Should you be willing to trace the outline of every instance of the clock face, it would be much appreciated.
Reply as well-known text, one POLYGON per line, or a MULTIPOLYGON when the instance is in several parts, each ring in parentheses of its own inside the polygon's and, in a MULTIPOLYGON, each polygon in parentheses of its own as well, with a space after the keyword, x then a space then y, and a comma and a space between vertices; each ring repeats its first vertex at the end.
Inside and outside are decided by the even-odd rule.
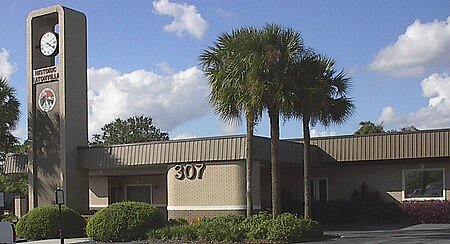
POLYGON ((46 56, 50 56, 55 55, 58 47, 58 39, 55 33, 51 32, 47 32, 41 37, 40 42, 40 49, 42 54, 46 56))

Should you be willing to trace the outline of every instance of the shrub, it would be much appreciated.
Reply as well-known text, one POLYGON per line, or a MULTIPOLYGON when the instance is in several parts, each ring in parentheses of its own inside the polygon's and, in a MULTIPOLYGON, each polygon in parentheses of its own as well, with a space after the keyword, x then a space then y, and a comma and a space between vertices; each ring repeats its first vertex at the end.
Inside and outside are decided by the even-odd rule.
POLYGON ((379 224, 382 223, 407 223, 412 222, 411 217, 405 212, 401 208, 400 204, 393 202, 384 201, 380 196, 379 192, 370 189, 367 184, 363 183, 358 189, 354 189, 352 196, 348 200, 334 201, 330 201, 326 203, 313 203, 313 216, 320 224, 344 224, 367 223, 379 224))
POLYGON ((181 241, 185 242, 196 241, 239 242, 245 239, 252 241, 258 241, 265 240, 277 242, 287 242, 316 239, 320 238, 323 232, 317 222, 313 221, 300 219, 291 214, 283 214, 278 216, 274 221, 268 213, 262 212, 247 218, 240 216, 226 216, 201 219, 198 223, 171 226, 149 232, 148 235, 149 239, 155 239, 167 241, 181 241))
POLYGON ((0 215, 0 221, 3 222, 16 222, 17 220, 16 216, 15 215, 7 214, 5 215, 0 215))
MULTIPOLYGON (((35 208, 30 211, 19 219, 16 226, 17 236, 23 238, 30 240, 34 240, 54 238, 59 238, 59 208, 56 204, 51 206, 35 208)), ((80 237, 85 236, 85 230, 86 222, 83 217, 72 209, 62 206, 63 236, 67 238, 80 237)))
POLYGON ((201 219, 199 218, 191 224, 184 223, 166 227, 161 229, 152 231, 147 234, 150 239, 155 239, 168 241, 194 241, 198 240, 209 241, 214 241, 237 242, 243 240, 245 237, 245 233, 240 225, 244 221, 245 217, 242 216, 222 216, 218 217, 205 218, 201 219))
POLYGON ((366 183, 362 183, 358 189, 354 189, 351 197, 349 201, 350 205, 351 212, 355 214, 360 221, 365 222, 378 222, 381 215, 380 210, 383 211, 383 207, 385 202, 381 198, 379 192, 375 190, 371 190, 366 183))
POLYGON ((98 241, 103 241, 107 242, 114 241, 130 241, 142 239, 146 237, 146 232, 152 229, 160 227, 163 223, 162 218, 158 213, 156 208, 149 204, 138 202, 122 202, 113 204, 99 211, 93 215, 88 222, 86 229, 87 236, 92 239, 98 241))
POLYGON ((289 213, 285 213, 278 216, 272 224, 267 236, 267 240, 286 242, 296 242, 304 240, 316 239, 322 237, 323 233, 318 223, 314 221, 301 219, 289 213))
POLYGON ((160 229, 152 230, 148 233, 148 237, 149 239, 153 239, 167 241, 181 241, 185 242, 198 240, 197 234, 196 233, 196 229, 197 225, 181 224, 182 225, 177 225, 165 227, 160 229))
POLYGON ((244 221, 245 217, 238 215, 231 215, 229 216, 224 216, 208 218, 202 219, 197 225, 196 230, 197 236, 199 240, 207 240, 220 241, 235 242, 243 240, 245 237, 245 233, 242 228, 240 224, 244 221))
POLYGON ((271 227, 272 223, 272 215, 271 215, 266 212, 260 212, 257 214, 255 214, 245 219, 243 223, 242 224, 246 232, 246 237, 247 239, 256 240, 262 240, 267 238, 267 234, 269 231, 271 227))
POLYGON ((175 219, 169 219, 168 224, 171 226, 179 225, 188 224, 188 220, 184 218, 179 218, 175 219))
POLYGON ((322 224, 347 224, 356 222, 356 221, 359 216, 355 214, 352 210, 350 201, 340 200, 342 201, 338 201, 320 202, 314 202, 312 206, 313 210, 313 218, 322 224))
POLYGON ((424 223, 450 223, 450 202, 446 201, 440 201, 435 200, 431 201, 425 201, 403 202, 401 208, 408 214, 415 217, 419 222, 424 223))
POLYGON ((272 216, 265 212, 261 212, 246 219, 242 222, 243 228, 246 232, 247 239, 252 240, 268 240, 278 242, 292 242, 319 238, 324 234, 317 222, 310 220, 306 220, 299 218, 292 214, 286 213, 279 215, 274 221, 272 216))

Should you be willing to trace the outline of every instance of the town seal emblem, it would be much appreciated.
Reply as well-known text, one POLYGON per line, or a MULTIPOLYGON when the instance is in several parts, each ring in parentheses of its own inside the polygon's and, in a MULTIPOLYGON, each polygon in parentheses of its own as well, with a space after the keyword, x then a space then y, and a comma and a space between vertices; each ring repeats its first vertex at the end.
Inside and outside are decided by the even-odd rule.
POLYGON ((56 103, 56 97, 55 93, 52 89, 48 88, 44 88, 40 93, 38 99, 38 103, 39 107, 42 111, 47 112, 51 111, 54 107, 56 103))

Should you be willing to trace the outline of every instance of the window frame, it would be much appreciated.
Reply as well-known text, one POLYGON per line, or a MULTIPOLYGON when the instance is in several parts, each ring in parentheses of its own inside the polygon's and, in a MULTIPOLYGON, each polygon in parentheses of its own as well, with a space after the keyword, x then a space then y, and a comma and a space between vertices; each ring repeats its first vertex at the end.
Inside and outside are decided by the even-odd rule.
POLYGON ((315 177, 308 179, 312 182, 311 187, 312 194, 311 195, 313 201, 325 202, 328 202, 329 200, 329 181, 328 177, 315 177), (326 182, 326 199, 323 201, 320 199, 316 199, 321 197, 320 196, 320 180, 325 180, 326 182))
POLYGON ((413 169, 403 169, 402 172, 402 200, 405 201, 419 201, 440 200, 446 200, 446 191, 445 168, 417 168, 413 169), (411 172, 414 171, 418 172, 417 171, 421 172, 428 171, 441 171, 442 173, 442 197, 415 197, 407 198, 406 195, 406 174, 407 172, 411 172))

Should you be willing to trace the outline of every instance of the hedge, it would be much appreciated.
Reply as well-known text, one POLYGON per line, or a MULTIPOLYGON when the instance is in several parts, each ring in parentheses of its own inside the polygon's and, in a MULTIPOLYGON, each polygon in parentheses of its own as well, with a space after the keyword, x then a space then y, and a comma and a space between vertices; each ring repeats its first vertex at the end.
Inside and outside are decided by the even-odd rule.
POLYGON ((146 238, 146 232, 152 229, 160 227, 163 225, 162 217, 158 214, 157 209, 153 206, 149 204, 141 202, 122 202, 120 203, 115 203, 97 212, 90 218, 86 227, 86 233, 89 238, 96 241, 110 242, 127 241, 134 241, 144 239, 146 238))
POLYGON ((154 239, 166 241, 181 241, 185 242, 198 241, 239 242, 244 240, 257 241, 290 242, 294 242, 308 240, 316 240, 322 238, 323 232, 317 222, 298 218, 294 215, 286 213, 278 216, 275 220, 268 214, 263 212, 247 218, 240 216, 227 216, 207 218, 202 219, 199 223, 177 225, 151 231, 148 234, 149 239, 154 240, 154 239))
MULTIPOLYGON (((44 239, 59 238, 59 209, 58 205, 53 205, 51 206, 34 208, 18 220, 16 227, 17 236, 20 238, 24 238, 28 240, 37 240, 44 239)), ((86 222, 80 214, 68 207, 62 206, 63 236, 66 238, 81 237, 85 236, 85 232, 86 222)))
POLYGON ((404 212, 411 216, 415 217, 418 222, 425 223, 450 223, 450 201, 431 200, 433 201, 419 201, 403 202, 400 207, 404 212))

